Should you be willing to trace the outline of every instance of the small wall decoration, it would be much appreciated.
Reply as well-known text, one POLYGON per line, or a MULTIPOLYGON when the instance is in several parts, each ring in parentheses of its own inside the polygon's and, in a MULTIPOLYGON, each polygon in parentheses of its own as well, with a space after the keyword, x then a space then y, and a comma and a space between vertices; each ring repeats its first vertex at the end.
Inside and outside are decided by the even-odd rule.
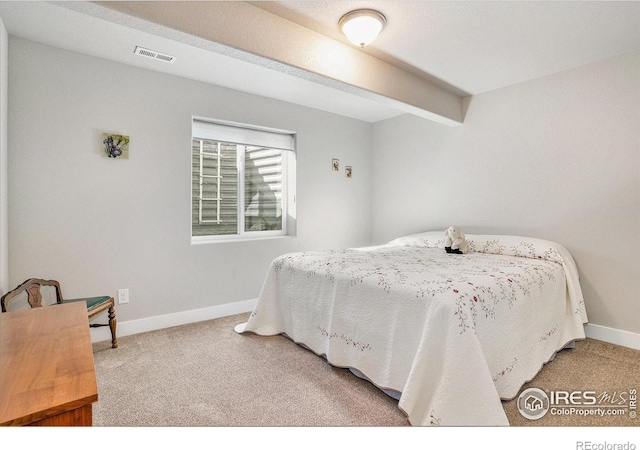
POLYGON ((338 172, 339 170, 339 159, 333 159, 332 162, 332 169, 334 172, 338 172))
POLYGON ((352 166, 346 166, 345 169, 345 174, 346 178, 352 178, 352 166))
POLYGON ((105 157, 113 158, 128 159, 129 157, 129 136, 115 134, 103 133, 102 147, 104 152, 105 157))

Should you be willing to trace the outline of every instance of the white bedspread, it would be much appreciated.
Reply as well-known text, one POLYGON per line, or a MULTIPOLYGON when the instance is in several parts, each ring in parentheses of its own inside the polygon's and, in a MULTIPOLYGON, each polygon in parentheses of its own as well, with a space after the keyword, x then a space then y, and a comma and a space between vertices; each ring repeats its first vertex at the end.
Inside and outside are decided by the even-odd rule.
POLYGON ((285 254, 272 262, 256 307, 247 323, 238 330, 263 335, 285 334, 297 343, 303 344, 335 366, 355 368, 380 388, 401 392, 399 405, 413 425, 509 425, 500 400, 514 398, 524 383, 531 380, 555 353, 569 342, 584 337, 583 325, 587 319, 575 264, 565 247, 549 241, 512 236, 466 235, 471 250, 467 255, 447 254, 443 248, 443 232, 429 232, 399 238, 386 245, 367 248, 285 254))

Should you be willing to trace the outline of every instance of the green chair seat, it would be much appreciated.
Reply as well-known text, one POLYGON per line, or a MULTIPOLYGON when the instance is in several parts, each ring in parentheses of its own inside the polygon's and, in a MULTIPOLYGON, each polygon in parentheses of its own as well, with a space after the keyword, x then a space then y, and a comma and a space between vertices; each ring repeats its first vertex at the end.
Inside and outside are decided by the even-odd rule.
POLYGON ((101 296, 99 297, 84 298, 70 299, 64 299, 64 303, 76 302, 85 301, 87 305, 87 308, 89 311, 103 304, 112 298, 108 296, 101 296))

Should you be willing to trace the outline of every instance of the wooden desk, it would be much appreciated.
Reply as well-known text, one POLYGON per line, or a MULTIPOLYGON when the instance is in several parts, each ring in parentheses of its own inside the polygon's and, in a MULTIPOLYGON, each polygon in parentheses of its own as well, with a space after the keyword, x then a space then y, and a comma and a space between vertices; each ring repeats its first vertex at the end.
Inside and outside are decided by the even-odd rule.
POLYGON ((50 306, 0 314, 0 425, 42 425, 49 426, 92 425, 92 403, 98 399, 96 378, 86 305, 82 302, 50 306))

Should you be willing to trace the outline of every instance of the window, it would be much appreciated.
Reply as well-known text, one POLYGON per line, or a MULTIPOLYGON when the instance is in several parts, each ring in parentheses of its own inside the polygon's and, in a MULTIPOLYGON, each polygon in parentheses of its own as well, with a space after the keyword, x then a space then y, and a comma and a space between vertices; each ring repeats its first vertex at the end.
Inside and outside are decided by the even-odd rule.
POLYGON ((293 133, 234 124, 193 119, 192 132, 192 242, 207 242, 232 239, 257 238, 293 234, 293 193, 295 169, 295 158, 294 147, 295 137, 293 133))

